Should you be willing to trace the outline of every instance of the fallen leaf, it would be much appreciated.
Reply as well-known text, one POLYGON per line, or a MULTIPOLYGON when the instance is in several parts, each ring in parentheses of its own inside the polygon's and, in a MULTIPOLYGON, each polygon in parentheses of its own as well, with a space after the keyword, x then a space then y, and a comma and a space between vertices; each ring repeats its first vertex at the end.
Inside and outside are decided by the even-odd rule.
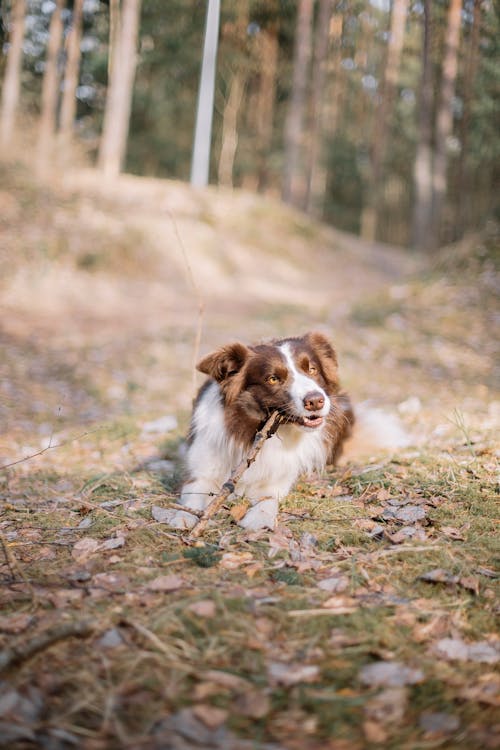
POLYGON ((479 595, 479 579, 472 576, 467 576, 459 579, 459 585, 464 588, 472 592, 476 595, 479 595))
POLYGON ((346 590, 349 586, 349 580, 347 576, 343 575, 339 575, 320 580, 318 583, 318 588, 331 593, 340 593, 346 590))
POLYGON ((237 675, 227 672, 216 670, 208 670, 202 675, 205 680, 215 683, 220 686, 235 691, 244 691, 248 689, 252 686, 249 681, 237 675))
POLYGON ((449 734, 455 731, 459 728, 460 724, 458 717, 444 712, 423 712, 419 719, 419 724, 422 730, 428 735, 437 736, 445 734, 449 734))
POLYGON ((394 511, 395 518, 400 521, 407 523, 415 523, 420 520, 424 519, 426 516, 426 512, 424 508, 420 506, 416 505, 406 505, 394 511))
POLYGON ((199 704, 192 707, 192 711, 194 716, 210 729, 215 729, 221 726, 226 720, 228 716, 228 712, 227 710, 215 707, 208 704, 199 704))
POLYGON ((93 576, 92 581, 92 586, 100 588, 111 593, 119 593, 117 592, 126 593, 124 592, 130 588, 130 580, 126 575, 119 573, 104 573, 99 573, 93 576))
POLYGON ((490 643, 486 641, 469 644, 458 638, 444 638, 435 643, 432 650, 437 656, 451 661, 455 660, 460 661, 473 661, 483 663, 495 663, 499 661, 500 657, 498 646, 490 643))
POLYGON ((365 720, 363 723, 363 732, 367 741, 374 744, 381 744, 386 743, 388 737, 388 733, 384 727, 380 723, 370 720, 365 720))
POLYGON ((344 595, 338 595, 336 596, 332 596, 322 603, 322 607, 325 609, 334 610, 342 610, 342 613, 355 612, 359 605, 357 601, 352 597, 344 595))
POLYGON ((146 588, 152 591, 163 592, 169 592, 177 590, 184 587, 186 584, 185 580, 180 576, 173 574, 169 575, 165 575, 159 576, 150 581, 146 584, 146 588))
POLYGON ((178 510, 173 508, 162 508, 159 506, 152 506, 152 517, 159 522, 181 530, 189 530, 199 521, 197 516, 187 511, 178 510))
POLYGON ((438 530, 445 536, 453 540, 458 541, 464 541, 465 538, 460 530, 456 528, 448 526, 443 526, 438 530))
POLYGON ((100 549, 105 550, 111 550, 119 548, 125 545, 125 537, 122 535, 118 535, 114 537, 107 540, 100 545, 100 549))
POLYGON ((455 584, 459 582, 459 577, 453 574, 448 571, 441 568, 437 568, 420 575, 418 578, 426 582, 436 583, 455 584))
POLYGON ((26 613, 17 613, 19 614, 6 615, 0 616, 0 632, 9 633, 13 634, 22 632, 25 630, 34 622, 35 618, 32 614, 26 613))
POLYGON ((402 722, 408 702, 408 690, 404 687, 391 687, 384 690, 366 702, 364 710, 367 719, 385 725, 395 725, 402 722))
POLYGON ((118 628, 111 628, 102 635, 97 642, 97 645, 105 649, 113 649, 118 647, 124 645, 124 640, 118 628))
POLYGON ((428 538, 425 530, 419 527, 411 526, 405 526, 397 531, 396 533, 387 535, 393 544, 400 544, 409 540, 410 539, 417 541, 424 541, 428 538))
POLYGON ((238 568, 246 564, 253 562, 253 555, 249 552, 227 552, 222 555, 220 563, 221 567, 229 570, 233 570, 238 568))
POLYGON ((493 673, 488 673, 480 676, 477 683, 463 688, 460 694, 463 699, 500 707, 500 675, 493 673))
POLYGON ((231 507, 230 512, 231 517, 237 522, 241 520, 246 514, 249 508, 251 507, 249 503, 242 502, 234 505, 231 507))
POLYGON ((64 608, 71 604, 73 604, 83 599, 85 592, 81 589, 74 588, 76 589, 62 589, 51 591, 47 597, 51 604, 57 609, 64 608))
POLYGON ((276 685, 290 686, 299 683, 310 683, 315 681, 319 676, 320 671, 318 665, 308 665, 296 663, 270 662, 268 666, 268 672, 271 682, 276 685))
POLYGON ((98 549, 100 544, 99 541, 90 537, 86 537, 77 542, 72 549, 72 557, 78 562, 84 562, 94 554, 98 549))
POLYGON ((408 667, 402 663, 398 662, 393 662, 379 661, 365 666, 360 670, 359 677, 362 683, 371 687, 399 687, 410 684, 415 684, 423 681, 424 675, 421 670, 408 667))
POLYGON ((215 617, 216 611, 216 607, 215 603, 211 600, 199 600, 201 601, 194 602, 190 604, 186 607, 187 610, 200 617, 210 619, 215 617))
POLYGON ((270 701, 267 695, 256 689, 252 689, 239 695, 234 704, 234 711, 237 713, 251 718, 258 719, 262 718, 268 714, 270 709, 270 701))

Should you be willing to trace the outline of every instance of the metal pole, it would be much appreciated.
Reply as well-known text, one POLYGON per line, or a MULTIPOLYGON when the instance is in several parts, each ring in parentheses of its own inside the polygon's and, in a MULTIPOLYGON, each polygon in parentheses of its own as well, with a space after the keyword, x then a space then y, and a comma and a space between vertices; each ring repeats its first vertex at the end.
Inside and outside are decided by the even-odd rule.
POLYGON ((216 65, 220 12, 220 0, 208 0, 202 65, 199 90, 191 172, 191 185, 198 187, 204 187, 208 184, 210 157, 211 135, 214 100, 216 65))

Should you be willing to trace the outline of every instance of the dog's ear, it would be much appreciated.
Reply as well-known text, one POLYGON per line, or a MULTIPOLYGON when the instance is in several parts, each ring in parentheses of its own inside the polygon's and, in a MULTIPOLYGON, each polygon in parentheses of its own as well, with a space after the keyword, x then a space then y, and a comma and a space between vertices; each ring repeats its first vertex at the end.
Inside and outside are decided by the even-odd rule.
POLYGON ((221 382, 239 372, 250 354, 250 350, 244 345, 240 343, 234 343, 221 348, 203 358, 197 365, 197 369, 203 373, 208 375, 218 382, 221 382))
POLYGON ((320 332, 314 331, 306 334, 305 338, 307 342, 317 355, 321 368, 326 379, 333 386, 338 386, 338 382, 337 367, 338 365, 336 353, 333 347, 326 336, 320 332))

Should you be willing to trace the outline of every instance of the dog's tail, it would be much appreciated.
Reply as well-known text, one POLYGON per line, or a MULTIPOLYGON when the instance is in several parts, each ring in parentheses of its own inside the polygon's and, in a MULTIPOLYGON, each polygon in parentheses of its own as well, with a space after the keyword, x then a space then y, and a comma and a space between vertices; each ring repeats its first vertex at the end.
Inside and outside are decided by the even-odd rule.
POLYGON ((363 402, 354 409, 355 421, 351 436, 345 441, 339 463, 368 459, 383 453, 392 453, 415 444, 415 440, 397 415, 382 408, 371 405, 370 402, 363 402))

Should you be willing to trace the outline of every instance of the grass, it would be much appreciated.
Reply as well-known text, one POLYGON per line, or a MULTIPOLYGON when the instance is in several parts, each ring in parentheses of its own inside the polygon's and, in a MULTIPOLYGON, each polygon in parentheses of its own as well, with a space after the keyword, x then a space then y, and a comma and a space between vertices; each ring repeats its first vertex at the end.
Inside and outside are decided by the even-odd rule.
MULTIPOLYGON (((60 624, 91 620, 94 634, 84 639, 65 637, 2 673, 0 688, 1 727, 8 747, 81 747, 85 750, 152 749, 171 743, 176 749, 188 727, 185 709, 191 710, 191 732, 208 731, 217 749, 216 726, 230 748, 244 738, 260 749, 267 743, 289 750, 492 748, 496 740, 494 661, 454 660, 435 653, 442 639, 495 646, 498 582, 496 454, 491 324, 494 308, 491 289, 490 251, 480 252, 475 276, 461 257, 458 275, 447 255, 428 275, 411 279, 394 294, 385 288, 335 309, 335 277, 328 303, 313 313, 279 298, 251 307, 241 298, 239 285, 221 330, 205 325, 205 349, 218 345, 228 326, 253 338, 290 333, 319 325, 335 327, 343 380, 357 401, 370 398, 395 409, 399 403, 407 428, 419 437, 416 446, 393 455, 376 454, 300 482, 282 505, 278 531, 250 537, 223 514, 197 547, 152 517, 152 508, 176 499, 181 477, 178 455, 190 416, 192 337, 188 316, 171 320, 180 297, 175 276, 154 305, 146 294, 130 315, 130 287, 119 301, 76 318, 70 306, 62 316, 44 317, 39 299, 33 310, 10 303, 2 324, 2 465, 39 451, 52 435, 58 446, 0 472, 1 591, 0 652, 25 645, 60 624), (378 661, 423 670, 423 681, 402 686, 390 700, 402 709, 400 719, 374 713, 374 701, 384 699, 385 687, 362 682, 361 669, 378 661), (166 414, 176 415, 181 426, 166 435, 144 432, 144 423, 166 414), (458 727, 425 732, 421 716, 427 711, 454 716, 458 727), (153 471, 149 463, 160 458, 176 464, 166 475, 153 471), (161 739, 161 723, 175 718, 177 727, 161 739), (405 522, 394 513, 403 509, 423 517, 405 522), (168 575, 166 590, 157 590, 153 582, 168 575), (288 668, 285 678, 276 678, 275 664, 288 668), (414 412, 403 410, 410 396, 418 404, 414 412), (433 582, 424 578, 436 569, 444 572, 433 582), (313 668, 312 677, 300 675, 303 668, 313 668), (170 294, 173 308, 163 306, 170 294)), ((233 234, 271 245, 298 249, 323 236, 324 230, 259 203, 250 213, 252 221, 213 219, 230 252, 233 234)), ((100 280, 107 275, 113 295, 123 280, 112 281, 118 263, 129 264, 127 204, 115 196, 111 206, 99 201, 94 210, 114 212, 123 222, 110 267, 75 271, 100 280)), ((18 227, 20 247, 41 221, 39 189, 19 173, 11 181, 16 201, 35 207, 33 227, 18 227)), ((62 236, 50 264, 65 263, 74 239, 62 236)), ((149 237, 138 206, 134 253, 149 237)), ((78 195, 58 207, 80 223, 78 195)), ((202 222, 220 216, 208 198, 202 222)), ((213 321, 226 310, 216 297, 213 321)), ((59 200, 49 192, 43 200, 54 209, 59 200)), ((81 252, 94 251, 85 232, 81 252)), ((316 256, 318 279, 323 274, 320 255, 316 256)), ((361 272, 353 258, 352 278, 361 272)))

